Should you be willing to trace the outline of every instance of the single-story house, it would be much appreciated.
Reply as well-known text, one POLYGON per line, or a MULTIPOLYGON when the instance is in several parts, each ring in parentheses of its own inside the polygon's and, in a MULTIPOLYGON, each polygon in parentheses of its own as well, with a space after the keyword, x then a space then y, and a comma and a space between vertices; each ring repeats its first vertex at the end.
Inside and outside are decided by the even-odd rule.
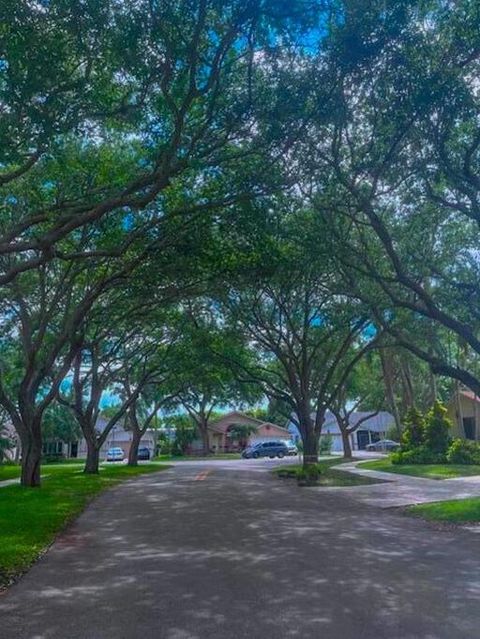
MULTIPOLYGON (((87 455, 87 444, 85 438, 81 437, 78 441, 66 443, 60 440, 45 441, 43 445, 43 453, 47 455, 57 455, 69 458, 77 458, 84 459, 87 455)), ((128 456, 132 439, 132 432, 124 429, 124 422, 121 421, 114 426, 109 433, 104 444, 101 448, 100 455, 101 459, 105 458, 108 449, 115 447, 122 448, 126 457, 128 456)), ((155 453, 156 441, 156 433, 154 429, 149 429, 141 439, 140 446, 148 448, 152 457, 155 453)), ((102 432, 106 428, 108 421, 102 417, 98 417, 96 425, 97 431, 102 432)))
MULTIPOLYGON (((209 446, 211 451, 216 452, 233 452, 241 450, 247 446, 257 443, 272 440, 291 440, 291 434, 287 429, 272 423, 262 421, 247 415, 238 411, 232 411, 211 422, 208 427, 209 446), (234 436, 235 428, 239 426, 248 426, 247 433, 241 440, 234 436)), ((199 438, 193 441, 189 448, 189 453, 193 454, 197 454, 201 452, 203 448, 202 440, 199 438)))
MULTIPOLYGON (((350 439, 352 450, 364 450, 368 444, 385 438, 388 430, 394 423, 394 418, 388 411, 381 411, 362 422, 359 428, 350 434, 350 439)), ((343 453, 343 445, 340 428, 335 417, 331 411, 327 409, 321 437, 329 436, 332 441, 332 452, 343 453)), ((372 411, 360 412, 362 411, 353 411, 350 416, 349 422, 350 428, 362 420, 372 411)), ((298 428, 291 419, 287 427, 295 441, 301 440, 298 428)))
POLYGON ((455 393, 447 405, 448 415, 453 423, 452 432, 452 436, 472 440, 480 441, 480 398, 472 391, 462 389, 455 393))

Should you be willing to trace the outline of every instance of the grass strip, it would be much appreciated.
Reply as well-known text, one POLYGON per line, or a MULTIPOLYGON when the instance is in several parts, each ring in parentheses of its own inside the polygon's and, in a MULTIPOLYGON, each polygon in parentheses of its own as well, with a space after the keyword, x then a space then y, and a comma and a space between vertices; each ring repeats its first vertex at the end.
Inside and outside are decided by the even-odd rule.
POLYGON ((84 475, 82 464, 64 466, 53 464, 42 467, 42 472, 45 477, 40 488, 25 488, 17 484, 0 488, 0 587, 7 585, 30 566, 51 543, 59 532, 80 513, 91 500, 102 491, 123 481, 144 474, 165 470, 169 467, 156 464, 142 464, 137 467, 119 466, 104 466, 99 475, 84 475))
POLYGON ((406 508, 406 512, 412 515, 417 516, 434 521, 442 521, 456 523, 476 523, 480 522, 480 497, 473 497, 464 499, 444 501, 417 505, 406 508))
MULTIPOLYGON (((317 465, 320 474, 317 485, 325 487, 336 486, 349 486, 373 484, 381 481, 352 473, 336 470, 334 467, 352 461, 339 458, 333 459, 320 461, 317 465)), ((273 474, 285 478, 296 478, 303 468, 301 464, 289 464, 289 465, 278 467, 272 470, 273 474)))

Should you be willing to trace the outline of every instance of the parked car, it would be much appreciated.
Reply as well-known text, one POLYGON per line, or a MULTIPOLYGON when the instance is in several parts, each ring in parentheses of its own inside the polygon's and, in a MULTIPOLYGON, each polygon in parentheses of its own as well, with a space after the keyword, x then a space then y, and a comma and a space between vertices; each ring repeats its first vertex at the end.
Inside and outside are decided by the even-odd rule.
POLYGON ((370 444, 366 446, 366 451, 384 452, 398 450, 400 447, 400 443, 388 439, 384 439, 370 444))
POLYGON ((291 454, 289 447, 285 441, 271 441, 267 442, 261 442, 248 447, 242 452, 242 457, 247 459, 252 458, 268 457, 272 458, 277 457, 282 458, 291 454))
POLYGON ((294 456, 298 455, 298 448, 296 444, 292 441, 287 441, 286 443, 285 441, 288 451, 288 455, 290 456, 294 456))
POLYGON ((140 447, 138 450, 138 455, 137 459, 140 460, 149 460, 151 455, 150 450, 146 447, 140 447))
POLYGON ((123 461, 125 457, 123 449, 119 447, 116 447, 108 449, 106 456, 106 461, 108 462, 123 461))

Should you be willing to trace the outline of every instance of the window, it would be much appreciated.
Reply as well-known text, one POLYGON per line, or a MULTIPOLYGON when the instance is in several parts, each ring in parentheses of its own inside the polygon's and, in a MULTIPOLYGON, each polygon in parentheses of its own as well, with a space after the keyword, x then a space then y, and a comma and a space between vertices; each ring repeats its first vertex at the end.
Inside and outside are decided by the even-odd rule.
POLYGON ((465 437, 470 440, 475 440, 475 418, 473 417, 464 417, 463 420, 463 426, 465 434, 465 437))

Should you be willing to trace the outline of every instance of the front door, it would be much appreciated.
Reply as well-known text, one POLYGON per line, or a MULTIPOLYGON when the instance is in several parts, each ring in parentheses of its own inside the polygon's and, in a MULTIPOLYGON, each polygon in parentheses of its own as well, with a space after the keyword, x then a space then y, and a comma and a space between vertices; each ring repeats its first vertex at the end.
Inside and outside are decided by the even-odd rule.
POLYGON ((72 442, 70 448, 70 457, 73 458, 77 458, 78 454, 78 442, 72 442))

